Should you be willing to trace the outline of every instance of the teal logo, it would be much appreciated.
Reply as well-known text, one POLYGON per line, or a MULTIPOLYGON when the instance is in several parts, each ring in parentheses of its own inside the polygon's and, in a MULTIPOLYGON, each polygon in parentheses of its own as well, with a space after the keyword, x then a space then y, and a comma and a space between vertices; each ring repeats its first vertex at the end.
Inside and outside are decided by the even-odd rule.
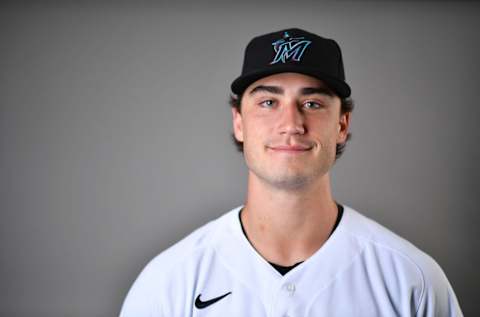
POLYGON ((290 37, 289 32, 284 32, 283 38, 272 43, 272 45, 276 54, 270 64, 275 64, 280 62, 284 63, 288 61, 300 61, 304 53, 306 48, 311 44, 311 41, 307 40, 303 37, 290 37))

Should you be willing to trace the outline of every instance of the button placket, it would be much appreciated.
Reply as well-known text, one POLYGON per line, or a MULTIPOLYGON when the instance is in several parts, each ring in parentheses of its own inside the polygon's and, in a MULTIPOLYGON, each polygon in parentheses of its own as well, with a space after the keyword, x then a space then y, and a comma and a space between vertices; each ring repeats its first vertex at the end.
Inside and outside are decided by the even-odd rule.
POLYGON ((286 285, 285 283, 285 288, 289 295, 289 296, 293 296, 295 292, 296 288, 295 284, 291 283, 287 283, 286 285))
POLYGON ((298 298, 295 298, 297 287, 296 283, 287 280, 287 281, 284 280, 278 285, 275 297, 273 301, 274 308, 272 310, 272 317, 293 317, 297 316, 297 312, 295 311, 297 306, 296 301, 297 303, 298 298))

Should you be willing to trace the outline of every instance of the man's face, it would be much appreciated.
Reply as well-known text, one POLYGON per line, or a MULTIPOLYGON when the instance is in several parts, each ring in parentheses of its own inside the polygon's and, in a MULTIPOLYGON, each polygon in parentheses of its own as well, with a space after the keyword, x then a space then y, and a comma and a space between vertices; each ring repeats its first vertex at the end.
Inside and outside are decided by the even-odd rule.
POLYGON ((280 73, 263 78, 251 84, 245 91, 243 95, 240 114, 236 109, 232 108, 234 134, 237 140, 243 142, 243 146, 246 163, 250 171, 250 175, 271 186, 284 189, 299 189, 318 180, 327 174, 334 163, 336 151, 336 144, 345 142, 348 131, 350 113, 340 115, 340 99, 322 81, 310 76, 294 73, 280 73))

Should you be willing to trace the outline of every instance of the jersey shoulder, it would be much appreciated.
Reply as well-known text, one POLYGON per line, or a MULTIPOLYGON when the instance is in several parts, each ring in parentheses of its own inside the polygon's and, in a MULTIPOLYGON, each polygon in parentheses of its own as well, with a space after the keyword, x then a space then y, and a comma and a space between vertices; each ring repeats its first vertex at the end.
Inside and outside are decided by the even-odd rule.
POLYGON ((177 269, 187 262, 196 262, 198 257, 213 251, 214 242, 220 230, 223 230, 228 223, 237 208, 236 208, 209 222, 198 228, 153 258, 147 265, 144 270, 151 271, 160 271, 167 276, 171 270, 177 269))
POLYGON ((435 316, 439 315, 458 316, 462 315, 454 292, 444 272, 437 262, 429 255, 402 237, 375 221, 349 207, 345 206, 348 217, 346 228, 349 234, 364 245, 364 256, 371 259, 370 263, 378 263, 390 276, 394 276, 398 283, 418 291, 415 306, 418 314, 430 315, 435 316))
POLYGON ((215 219, 200 227, 176 243, 159 254, 150 261, 141 272, 130 289, 123 304, 120 316, 166 316, 160 304, 167 295, 166 292, 170 291, 178 285, 182 285, 194 283, 192 279, 192 272, 197 271, 196 267, 201 263, 203 259, 211 257, 214 252, 214 247, 217 234, 228 225, 238 208, 236 208, 215 219))
POLYGON ((436 274, 440 268, 437 263, 433 258, 410 242, 379 223, 369 218, 363 214, 345 205, 345 209, 349 216, 348 233, 368 246, 397 258, 400 258, 418 268, 423 275, 431 273, 436 274))

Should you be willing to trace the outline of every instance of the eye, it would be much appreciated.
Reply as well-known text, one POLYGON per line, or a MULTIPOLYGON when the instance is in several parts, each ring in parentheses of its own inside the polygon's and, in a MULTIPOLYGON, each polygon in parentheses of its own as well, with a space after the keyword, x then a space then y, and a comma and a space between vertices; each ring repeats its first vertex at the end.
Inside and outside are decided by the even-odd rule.
POLYGON ((308 109, 318 109, 322 107, 323 106, 319 103, 312 101, 308 101, 304 103, 303 106, 308 109))
POLYGON ((265 100, 260 103, 261 106, 266 108, 270 108, 274 105, 274 101, 272 100, 265 100))

